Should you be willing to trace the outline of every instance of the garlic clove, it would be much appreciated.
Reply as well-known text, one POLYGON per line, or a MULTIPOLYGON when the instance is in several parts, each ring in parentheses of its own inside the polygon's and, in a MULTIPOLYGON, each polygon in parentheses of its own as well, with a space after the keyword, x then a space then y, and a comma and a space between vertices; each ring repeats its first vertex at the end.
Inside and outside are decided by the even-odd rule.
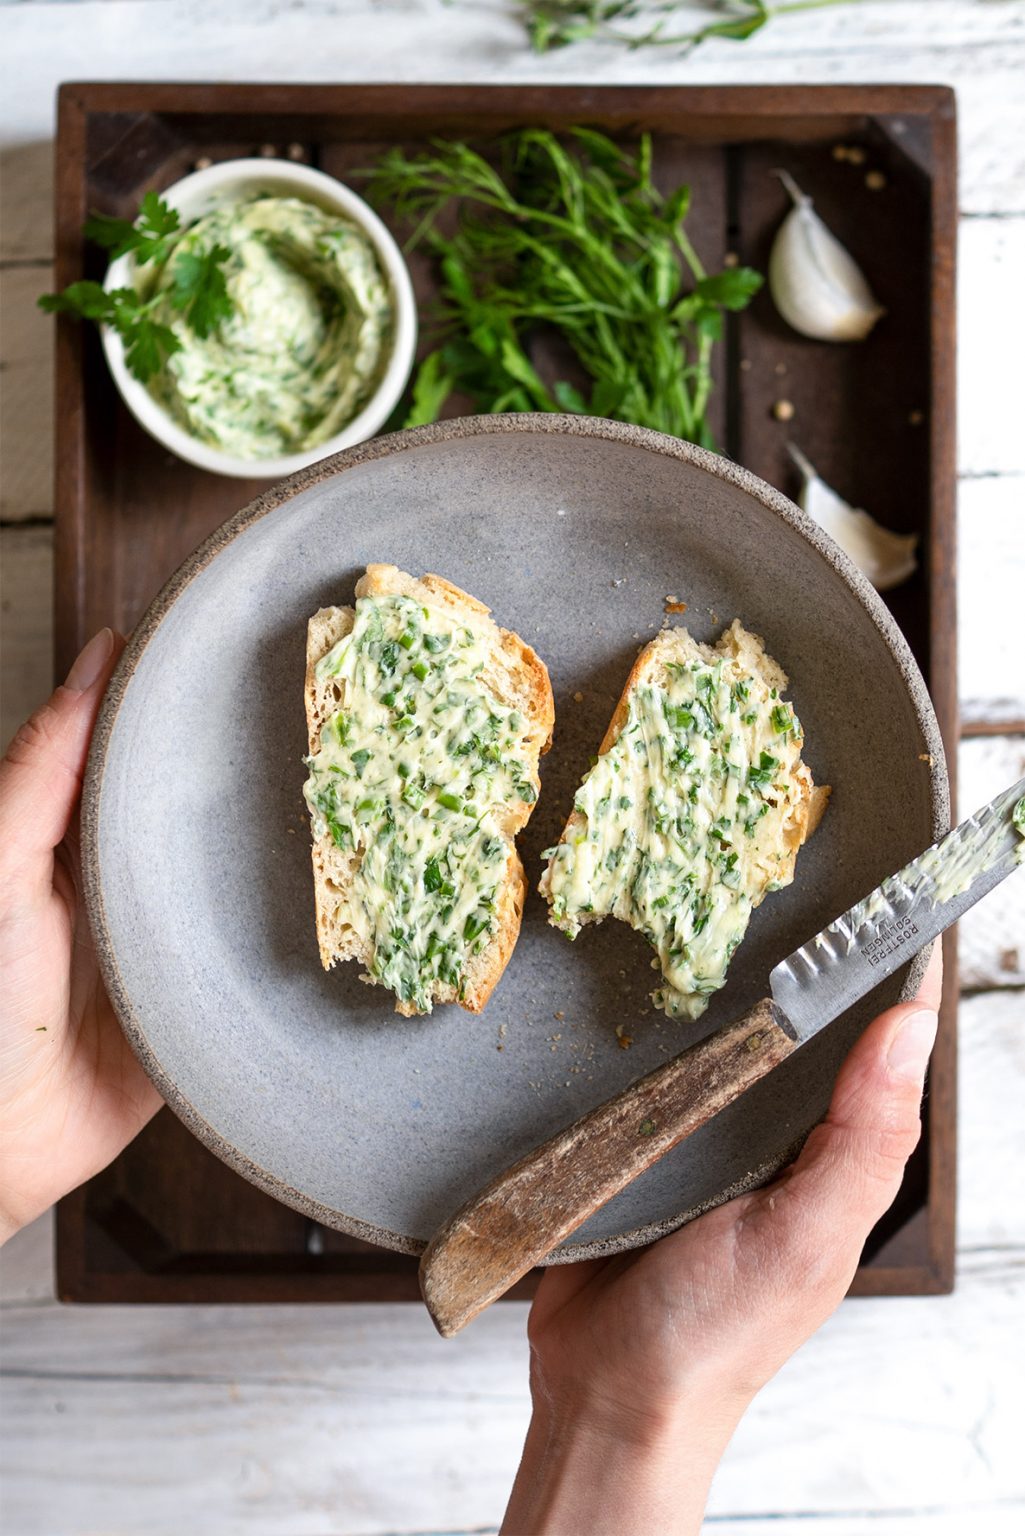
POLYGON ((794 444, 788 444, 788 451, 801 473, 803 481, 798 503, 848 555, 879 591, 887 591, 904 581, 917 569, 915 550, 919 536, 897 534, 883 527, 863 510, 851 507, 821 478, 805 455, 794 444))
POLYGON ((812 201, 785 170, 776 173, 795 204, 778 231, 770 255, 768 274, 770 292, 783 319, 801 334, 816 339, 839 341, 863 340, 885 312, 874 297, 860 268, 815 212, 812 201))

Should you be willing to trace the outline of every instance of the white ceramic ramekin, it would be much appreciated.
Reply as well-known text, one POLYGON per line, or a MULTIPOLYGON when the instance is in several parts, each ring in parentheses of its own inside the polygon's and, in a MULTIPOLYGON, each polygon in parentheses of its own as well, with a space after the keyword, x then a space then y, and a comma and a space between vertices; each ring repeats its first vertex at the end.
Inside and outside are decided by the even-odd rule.
MULTIPOLYGON (((217 207, 264 192, 296 197, 342 215, 362 228, 373 243, 391 290, 394 321, 390 359, 376 391, 344 429, 309 450, 267 458, 240 459, 192 436, 157 402, 146 387, 128 371, 122 339, 109 327, 103 327, 103 344, 112 376, 128 409, 147 432, 177 456, 201 468, 227 476, 246 478, 281 478, 374 435, 386 421, 401 396, 413 365, 417 338, 417 312, 408 270, 395 240, 372 209, 350 189, 323 172, 293 162, 255 158, 221 162, 191 174, 160 193, 164 200, 179 211, 183 227, 217 207)), ((134 285, 135 259, 128 254, 111 263, 104 283, 107 289, 134 285)))

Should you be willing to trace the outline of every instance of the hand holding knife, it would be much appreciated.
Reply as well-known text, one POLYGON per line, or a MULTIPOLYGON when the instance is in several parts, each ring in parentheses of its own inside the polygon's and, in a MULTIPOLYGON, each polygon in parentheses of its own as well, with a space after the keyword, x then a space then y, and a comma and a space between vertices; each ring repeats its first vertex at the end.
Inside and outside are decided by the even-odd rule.
POLYGON ((1025 862, 1025 778, 970 817, 780 963, 770 972, 770 994, 741 1018, 679 1054, 544 1143, 492 1180, 437 1232, 423 1255, 419 1272, 424 1299, 441 1334, 453 1335, 647 1168, 738 1097, 950 926, 967 910, 1025 862))

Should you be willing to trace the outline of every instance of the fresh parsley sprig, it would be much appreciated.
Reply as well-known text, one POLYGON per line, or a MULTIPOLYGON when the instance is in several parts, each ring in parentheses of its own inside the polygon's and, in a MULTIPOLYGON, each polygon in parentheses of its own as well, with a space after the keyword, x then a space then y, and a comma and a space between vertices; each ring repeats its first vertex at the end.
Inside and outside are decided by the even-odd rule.
POLYGON ((136 219, 131 221, 95 213, 87 219, 83 227, 84 238, 108 250, 111 261, 131 252, 140 264, 165 260, 180 226, 180 218, 177 210, 171 207, 154 192, 150 191, 143 196, 136 219))
POLYGON ((672 30, 685 0, 523 0, 521 12, 532 46, 538 53, 588 40, 617 43, 633 50, 645 47, 669 47, 688 53, 704 42, 715 39, 742 41, 752 36, 777 16, 859 2, 855 0, 789 0, 774 5, 767 0, 714 0, 714 8, 721 13, 721 18, 683 32, 672 30))
POLYGON ((179 214, 154 192, 145 193, 135 222, 94 213, 83 226, 84 237, 108 251, 112 260, 131 252, 140 265, 167 263, 170 285, 147 298, 131 287, 107 290, 100 284, 86 279, 72 284, 59 293, 45 294, 36 302, 46 312, 67 314, 111 326, 123 339, 127 369, 142 382, 147 382, 182 345, 172 327, 154 318, 154 312, 167 300, 196 335, 206 339, 233 310, 223 268, 231 252, 220 243, 208 249, 175 250, 182 236, 179 214))
POLYGON ((442 291, 433 349, 416 373, 407 427, 436 419, 452 391, 468 396, 479 411, 563 411, 615 417, 710 446, 707 409, 712 387, 711 352, 723 329, 723 311, 742 309, 762 284, 761 275, 742 266, 707 275, 684 230, 690 191, 683 185, 665 199, 651 182, 651 137, 642 136, 635 153, 592 130, 576 129, 564 140, 545 130, 527 129, 500 140, 497 167, 464 144, 438 140, 421 155, 389 150, 372 177, 369 194, 414 229, 409 243, 423 242, 436 258, 442 291), (540 339, 555 367, 536 363, 540 339))
POLYGON ((227 288, 223 267, 232 254, 226 246, 216 244, 207 250, 181 251, 173 258, 170 269, 172 279, 171 300, 174 307, 182 312, 190 328, 201 338, 208 338, 221 320, 230 317, 234 307, 227 288))
POLYGON ((106 291, 100 283, 84 280, 70 285, 60 293, 42 295, 38 301, 39 307, 50 313, 65 313, 111 326, 121 337, 125 347, 125 361, 130 372, 144 383, 161 369, 167 358, 180 349, 181 344, 171 328, 152 319, 149 313, 155 301, 143 303, 134 289, 122 288, 106 291))

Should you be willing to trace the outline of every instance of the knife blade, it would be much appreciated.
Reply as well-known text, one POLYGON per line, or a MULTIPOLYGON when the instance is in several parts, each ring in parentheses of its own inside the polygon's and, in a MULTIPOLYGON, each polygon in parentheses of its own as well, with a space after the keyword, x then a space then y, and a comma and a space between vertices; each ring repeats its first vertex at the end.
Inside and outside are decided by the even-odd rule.
POLYGON ((772 992, 741 1017, 681 1052, 553 1136, 490 1181, 434 1234, 420 1262, 422 1296, 440 1332, 447 1337, 459 1330, 646 1169, 732 1103, 930 941, 1025 860, 1025 778, 993 800, 776 966, 770 975, 772 992))
MULTIPOLYGON (((1020 865, 1025 857, 1025 825, 1020 830, 1014 819, 1015 807, 1025 802, 1025 777, 981 808, 778 964, 770 973, 770 995, 800 1043, 807 1041, 927 945, 1020 865)), ((1025 805, 1020 818, 1025 823, 1025 805)))

